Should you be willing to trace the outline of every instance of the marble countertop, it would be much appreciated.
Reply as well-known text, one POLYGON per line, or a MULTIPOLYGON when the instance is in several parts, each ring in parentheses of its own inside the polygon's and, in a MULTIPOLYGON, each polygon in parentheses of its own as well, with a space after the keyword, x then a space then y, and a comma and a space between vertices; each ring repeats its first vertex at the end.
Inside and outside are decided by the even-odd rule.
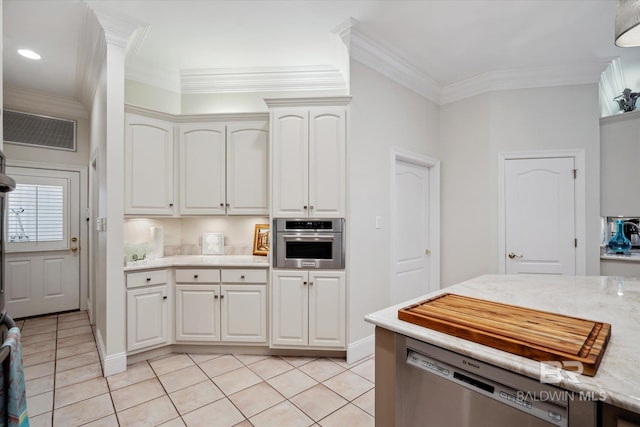
POLYGON ((269 259, 265 256, 239 255, 178 255, 158 258, 151 260, 128 262, 124 267, 125 272, 160 268, 183 267, 231 267, 254 268, 269 268, 269 259))
POLYGON ((469 356, 536 379, 540 379, 541 363, 532 360, 406 322, 398 319, 397 314, 398 309, 443 293, 451 293, 567 315, 612 324, 611 337, 596 375, 592 377, 581 375, 563 375, 563 379, 555 385, 568 390, 593 393, 603 401, 635 412, 640 413, 640 372, 637 368, 640 362, 640 280, 624 278, 591 276, 587 277, 526 275, 511 276, 507 275, 486 275, 469 280, 367 315, 365 320, 380 327, 469 356))

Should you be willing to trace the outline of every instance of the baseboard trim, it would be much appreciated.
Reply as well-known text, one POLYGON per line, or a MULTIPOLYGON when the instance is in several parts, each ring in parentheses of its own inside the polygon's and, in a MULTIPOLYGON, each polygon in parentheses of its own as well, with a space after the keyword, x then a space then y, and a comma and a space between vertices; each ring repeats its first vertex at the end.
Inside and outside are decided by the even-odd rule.
POLYGON ((100 330, 96 328, 95 332, 96 344, 97 342, 99 356, 102 364, 103 372, 103 376, 106 377, 127 371, 127 356, 125 352, 119 353, 112 355, 107 355, 100 330))
POLYGON ((375 335, 371 335, 369 336, 349 344, 347 348, 346 359, 346 364, 352 364, 371 355, 375 353, 375 335))

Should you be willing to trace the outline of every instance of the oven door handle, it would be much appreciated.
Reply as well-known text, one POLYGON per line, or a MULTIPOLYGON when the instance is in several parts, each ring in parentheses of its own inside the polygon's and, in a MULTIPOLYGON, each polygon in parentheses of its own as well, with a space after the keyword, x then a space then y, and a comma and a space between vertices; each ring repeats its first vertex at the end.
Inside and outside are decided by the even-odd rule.
POLYGON ((304 240, 308 239, 330 241, 334 241, 335 237, 333 236, 319 235, 312 235, 308 234, 304 235, 285 235, 287 234, 280 236, 286 240, 304 240))

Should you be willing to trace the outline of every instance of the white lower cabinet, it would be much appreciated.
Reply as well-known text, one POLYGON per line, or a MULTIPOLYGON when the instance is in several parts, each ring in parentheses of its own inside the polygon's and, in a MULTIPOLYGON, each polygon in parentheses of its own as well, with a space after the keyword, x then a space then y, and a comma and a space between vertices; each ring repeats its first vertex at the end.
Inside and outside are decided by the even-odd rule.
POLYGON ((315 271, 297 270, 274 270, 272 281, 272 335, 271 343, 272 347, 345 348, 346 342, 346 280, 344 271, 324 270, 315 271))
POLYGON ((267 343, 266 312, 266 279, 267 275, 265 270, 242 270, 236 269, 222 270, 222 284, 213 284, 220 281, 219 270, 201 269, 178 269, 176 273, 176 341, 234 342, 247 343, 267 343), (203 277, 211 276, 212 271, 218 272, 217 278, 206 283, 200 282, 203 277))
POLYGON ((145 272, 127 274, 127 350, 132 351, 167 344, 169 340, 168 330, 169 322, 169 304, 167 278, 167 270, 145 272))

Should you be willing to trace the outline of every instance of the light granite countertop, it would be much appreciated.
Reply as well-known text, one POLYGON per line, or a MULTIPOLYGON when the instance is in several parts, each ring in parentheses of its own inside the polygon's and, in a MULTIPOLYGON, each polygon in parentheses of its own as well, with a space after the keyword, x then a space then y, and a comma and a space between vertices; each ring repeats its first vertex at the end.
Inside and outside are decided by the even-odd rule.
POLYGON ((511 276, 507 275, 487 275, 469 280, 367 315, 365 320, 377 326, 475 358, 536 379, 540 378, 541 366, 539 362, 399 320, 397 314, 398 309, 443 293, 450 293, 567 315, 611 324, 611 337, 596 375, 592 377, 581 375, 567 375, 556 385, 567 390, 590 393, 610 404, 640 413, 640 372, 637 368, 640 362, 640 280, 614 277, 589 276, 585 277, 526 275, 511 276))
POLYGON ((124 272, 161 268, 184 267, 231 267, 254 268, 269 268, 269 262, 268 257, 264 256, 240 255, 177 255, 158 258, 151 260, 136 261, 127 263, 124 267, 124 272))

